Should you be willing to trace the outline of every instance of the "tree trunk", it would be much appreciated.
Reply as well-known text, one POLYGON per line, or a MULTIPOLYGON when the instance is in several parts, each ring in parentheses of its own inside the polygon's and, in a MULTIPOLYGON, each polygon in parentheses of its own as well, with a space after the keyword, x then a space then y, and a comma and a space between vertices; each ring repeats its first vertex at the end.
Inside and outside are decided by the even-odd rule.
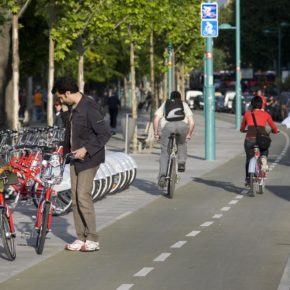
MULTIPOLYGON (((134 44, 131 40, 130 47, 130 56, 131 80, 131 84, 132 104, 132 118, 137 120, 137 108, 136 91, 136 87, 135 68, 135 51, 134 44)), ((138 148, 137 139, 137 123, 136 121, 135 133, 134 131, 133 142, 133 153, 136 153, 138 148)))
POLYGON ((172 91, 176 90, 176 71, 175 56, 175 51, 173 47, 172 49, 172 75, 173 73, 172 80, 172 91))
MULTIPOLYGON (((136 86, 135 67, 135 47, 133 41, 131 40, 130 43, 130 64, 131 80, 131 84, 132 104, 132 118, 136 120, 136 125, 133 138, 133 153, 136 153, 138 149, 137 136, 137 109, 136 90, 136 86)), ((129 27, 129 32, 130 40, 131 38, 131 27, 129 27)))
POLYGON ((175 68, 175 72, 176 86, 176 90, 180 92, 180 88, 181 90, 180 85, 180 65, 176 65, 175 68))
POLYGON ((183 101, 185 101, 185 74, 184 63, 182 63, 180 67, 180 90, 181 96, 183 101))
POLYGON ((78 81, 79 91, 83 93, 84 93, 84 84, 85 86, 84 77, 84 55, 85 51, 83 46, 82 37, 79 37, 77 41, 77 45, 79 54, 78 71, 78 81))
POLYGON ((19 126, 18 114, 19 104, 19 48, 18 27, 18 15, 13 13, 12 18, 12 59, 13 81, 13 89, 11 109, 11 127, 13 130, 17 130, 19 126))
POLYGON ((50 28, 49 35, 49 45, 48 76, 48 81, 47 102, 47 122, 49 126, 53 126, 53 117, 54 119, 53 112, 53 96, 51 92, 54 82, 54 52, 55 44, 52 38, 51 33, 55 20, 55 10, 54 1, 50 0, 49 5, 49 30, 50 28))
POLYGON ((85 86, 84 77, 84 54, 83 52, 79 55, 78 72, 78 79, 79 91, 83 93, 84 93, 84 84, 85 86))
POLYGON ((168 72, 166 72, 168 71, 164 72, 163 79, 163 102, 167 100, 168 98, 168 72))
POLYGON ((128 104, 128 82, 126 77, 124 77, 124 107, 126 111, 128 104))
MULTIPOLYGON (((8 83, 11 78, 12 71, 11 66, 11 57, 10 53, 11 37, 11 25, 12 25, 11 21, 6 21, 3 25, 1 30, 0 37, 0 93, 0 125, 2 126, 4 125, 7 118, 8 117, 6 113, 6 106, 8 100, 9 102, 9 98, 8 96, 6 101, 5 99, 6 91, 8 83)), ((0 13, 5 13, 0 9, 0 13)))
POLYGON ((154 66, 155 68, 154 57, 154 35, 153 31, 151 31, 150 36, 150 87, 152 100, 151 107, 151 118, 153 118, 153 113, 157 110, 158 102, 158 96, 155 91, 155 73, 154 66))
POLYGON ((53 96, 51 92, 53 87, 54 81, 54 47, 55 45, 53 40, 51 36, 51 34, 49 34, 49 55, 48 74, 48 80, 47 99, 47 122, 49 126, 52 126, 53 124, 53 96))
POLYGON ((136 91, 136 87, 135 68, 135 51, 134 44, 132 41, 130 44, 130 62, 131 80, 131 84, 132 102, 132 118, 137 119, 137 108, 136 91))

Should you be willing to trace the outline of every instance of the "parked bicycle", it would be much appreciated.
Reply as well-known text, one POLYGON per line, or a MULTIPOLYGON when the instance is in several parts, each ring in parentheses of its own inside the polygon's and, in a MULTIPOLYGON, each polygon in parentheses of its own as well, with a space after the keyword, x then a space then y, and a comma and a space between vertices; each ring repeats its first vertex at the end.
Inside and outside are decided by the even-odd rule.
POLYGON ((16 256, 16 251, 15 247, 14 240, 16 236, 15 231, 11 208, 6 204, 5 200, 4 191, 4 187, 8 180, 8 175, 10 171, 11 173, 11 168, 8 167, 10 166, 5 166, 0 168, 0 231, 3 243, 4 250, 8 259, 8 260, 12 261, 15 260, 16 256))
POLYGON ((40 200, 36 219, 35 228, 37 236, 36 243, 36 250, 37 254, 42 254, 43 252, 46 236, 49 231, 51 231, 52 211, 52 205, 51 200, 53 191, 52 186, 56 184, 59 184, 62 180, 65 164, 67 159, 71 157, 71 154, 67 154, 63 161, 62 154, 55 152, 45 157, 41 168, 40 178, 44 185, 40 200))

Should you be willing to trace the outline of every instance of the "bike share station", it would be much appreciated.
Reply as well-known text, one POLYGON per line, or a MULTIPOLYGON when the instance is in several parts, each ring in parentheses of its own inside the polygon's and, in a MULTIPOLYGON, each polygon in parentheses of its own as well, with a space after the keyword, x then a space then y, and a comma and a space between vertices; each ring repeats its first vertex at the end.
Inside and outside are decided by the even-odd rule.
MULTIPOLYGON (((24 128, 18 131, 4 130, 0 132, 0 153, 8 169, 15 174, 15 180, 6 187, 2 186, 2 190, 0 193, 0 208, 1 212, 0 219, 1 236, 3 241, 4 249, 9 260, 14 260, 16 256, 16 251, 14 243, 15 233, 15 229, 10 208, 14 208, 20 205, 28 209, 34 203, 36 211, 32 209, 32 220, 35 220, 35 226, 25 227, 26 231, 21 233, 21 238, 24 235, 31 245, 35 246, 37 254, 42 254, 47 233, 51 231, 51 224, 52 216, 59 216, 67 214, 71 209, 72 205, 69 158, 72 154, 63 155, 63 149, 61 145, 64 138, 65 129, 53 128, 42 128, 24 128)), ((94 201, 100 200, 107 194, 113 194, 121 191, 127 188, 135 180, 137 172, 137 165, 133 158, 127 154, 120 152, 114 152, 106 151, 106 162, 101 164, 93 181, 93 186, 91 194, 94 201)))

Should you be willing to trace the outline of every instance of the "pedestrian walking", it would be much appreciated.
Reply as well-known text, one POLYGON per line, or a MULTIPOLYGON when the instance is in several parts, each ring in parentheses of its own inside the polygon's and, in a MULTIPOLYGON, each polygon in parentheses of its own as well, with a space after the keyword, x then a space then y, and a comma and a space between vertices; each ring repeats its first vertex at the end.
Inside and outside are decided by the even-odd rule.
POLYGON ((37 88, 34 95, 34 101, 35 115, 36 121, 41 121, 42 117, 43 101, 43 95, 40 89, 40 87, 37 87, 37 88))
POLYGON ((107 101, 108 109, 110 117, 110 124, 113 136, 115 133, 116 135, 116 130, 118 111, 119 109, 121 104, 119 99, 117 95, 111 90, 110 89, 109 94, 107 101))
POLYGON ((96 222, 95 211, 91 195, 94 178, 100 165, 105 159, 105 145, 111 137, 110 131, 99 111, 96 102, 91 98, 81 93, 75 81, 66 77, 60 77, 55 83, 52 92, 59 98, 61 102, 72 107, 70 115, 70 130, 66 130, 68 137, 70 149, 75 158, 71 161, 70 168, 73 214, 77 238, 73 243, 65 245, 65 249, 72 251, 95 251, 100 249, 99 240, 96 228, 96 222))

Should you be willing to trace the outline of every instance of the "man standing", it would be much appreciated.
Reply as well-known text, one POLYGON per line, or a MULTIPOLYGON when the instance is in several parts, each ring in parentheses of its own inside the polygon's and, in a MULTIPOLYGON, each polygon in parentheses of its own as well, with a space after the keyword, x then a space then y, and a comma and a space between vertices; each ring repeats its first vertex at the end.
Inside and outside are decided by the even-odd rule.
POLYGON ((161 149, 160 160, 159 179, 158 183, 160 187, 165 187, 166 183, 165 179, 167 170, 167 163, 169 158, 168 149, 169 137, 171 133, 177 134, 178 160, 178 172, 185 172, 185 165, 187 157, 187 145, 186 141, 191 139, 194 127, 194 121, 192 112, 187 104, 181 100, 181 94, 177 91, 173 91, 171 94, 170 99, 163 103, 155 113, 153 122, 154 130, 154 135, 157 137, 161 136, 161 149), (160 121, 161 132, 158 130, 160 121))
POLYGON ((76 230, 77 238, 74 242, 65 246, 65 249, 73 251, 95 251, 100 249, 96 227, 95 211, 91 195, 93 181, 100 164, 104 162, 105 158, 105 145, 111 137, 110 131, 99 111, 96 102, 91 98, 80 93, 78 87, 73 79, 63 77, 56 80, 52 92, 59 98, 61 102, 72 107, 70 118, 70 130, 66 130, 70 141, 69 143, 70 149, 74 156, 74 160, 71 161, 70 168, 71 182, 72 200, 74 221, 76 230))

